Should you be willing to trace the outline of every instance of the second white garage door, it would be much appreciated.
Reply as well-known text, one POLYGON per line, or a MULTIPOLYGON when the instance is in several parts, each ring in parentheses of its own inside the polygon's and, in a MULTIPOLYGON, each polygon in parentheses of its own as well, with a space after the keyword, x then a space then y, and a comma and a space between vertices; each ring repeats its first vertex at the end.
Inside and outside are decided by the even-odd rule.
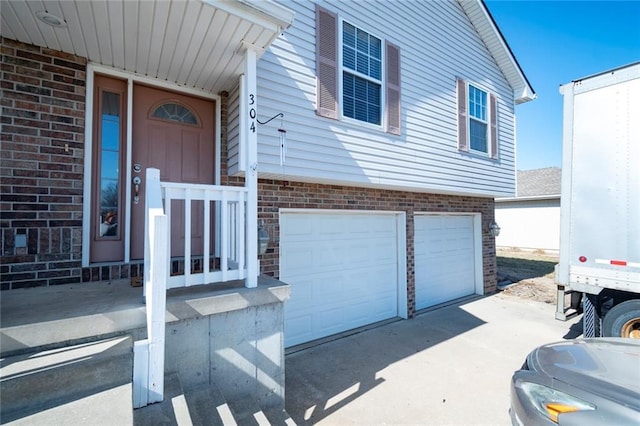
POLYGON ((398 218, 397 214, 304 212, 280 213, 280 279, 291 285, 291 298, 285 302, 285 346, 292 346, 397 316, 398 312, 398 218))
POLYGON ((476 293, 476 247, 474 235, 474 215, 416 215, 414 219, 415 275, 415 288, 416 310, 428 307, 476 293))

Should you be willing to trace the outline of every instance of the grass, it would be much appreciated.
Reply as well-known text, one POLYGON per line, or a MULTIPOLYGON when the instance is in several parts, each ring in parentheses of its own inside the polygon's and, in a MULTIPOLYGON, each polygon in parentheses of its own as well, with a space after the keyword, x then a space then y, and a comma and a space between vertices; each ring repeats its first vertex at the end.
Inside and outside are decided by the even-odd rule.
POLYGON ((497 262, 498 272, 502 275, 506 275, 523 279, 547 276, 554 274, 554 268, 558 261, 557 257, 545 253, 516 250, 499 250, 497 254, 497 262))

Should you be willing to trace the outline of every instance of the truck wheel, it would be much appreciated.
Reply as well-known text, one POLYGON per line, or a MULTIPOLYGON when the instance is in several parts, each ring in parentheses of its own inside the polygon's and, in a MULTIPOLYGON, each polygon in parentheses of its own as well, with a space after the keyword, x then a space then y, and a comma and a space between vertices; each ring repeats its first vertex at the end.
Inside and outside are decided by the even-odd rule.
POLYGON ((628 300, 617 305, 610 309, 606 314, 603 321, 603 335, 606 337, 624 337, 640 339, 640 300, 628 300))

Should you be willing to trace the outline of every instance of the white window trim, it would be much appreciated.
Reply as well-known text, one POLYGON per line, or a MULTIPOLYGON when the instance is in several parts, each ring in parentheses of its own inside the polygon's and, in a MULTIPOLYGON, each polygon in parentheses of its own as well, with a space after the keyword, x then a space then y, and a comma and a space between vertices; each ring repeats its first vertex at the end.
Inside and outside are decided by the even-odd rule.
POLYGON ((491 116, 490 97, 492 92, 482 86, 470 81, 466 81, 465 90, 466 90, 467 114, 466 120, 467 132, 466 136, 467 140, 468 152, 486 157, 491 158, 491 116), (469 87, 472 86, 476 89, 484 92, 486 96, 486 103, 485 107, 486 111, 486 122, 476 117, 472 117, 471 111, 469 107, 470 99, 469 87), (487 150, 483 151, 472 148, 471 141, 471 120, 475 120, 486 125, 486 142, 487 150))
POLYGON ((374 33, 369 31, 347 19, 345 19, 338 15, 338 69, 338 116, 340 120, 348 123, 379 131, 385 131, 387 123, 386 122, 386 67, 387 63, 386 52, 386 40, 374 33), (379 81, 371 77, 350 69, 346 69, 343 64, 343 25, 345 21, 357 29, 360 29, 375 37, 381 41, 381 78, 379 81), (375 124, 344 116, 343 112, 344 106, 343 96, 344 98, 343 75, 345 70, 349 73, 357 76, 372 82, 380 84, 380 124, 375 124))

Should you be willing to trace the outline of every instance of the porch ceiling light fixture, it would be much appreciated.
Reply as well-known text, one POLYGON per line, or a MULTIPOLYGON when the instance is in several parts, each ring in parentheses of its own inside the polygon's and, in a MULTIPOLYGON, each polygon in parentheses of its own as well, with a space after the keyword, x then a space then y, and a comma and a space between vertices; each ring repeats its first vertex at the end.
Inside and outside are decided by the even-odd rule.
POLYGON ((498 237, 500 233, 501 229, 497 223, 496 222, 492 222, 489 226, 489 230, 491 235, 494 237, 498 237))
POLYGON ((287 147, 286 143, 287 143, 286 129, 285 131, 283 123, 284 113, 279 113, 274 116, 263 122, 256 118, 256 120, 259 124, 264 125, 279 117, 280 117, 280 126, 277 130, 279 135, 280 151, 280 165, 283 166, 286 159, 287 147))
POLYGON ((35 12, 36 17, 42 22, 50 26, 62 28, 67 26, 67 22, 63 19, 51 13, 46 10, 40 11, 35 12))

